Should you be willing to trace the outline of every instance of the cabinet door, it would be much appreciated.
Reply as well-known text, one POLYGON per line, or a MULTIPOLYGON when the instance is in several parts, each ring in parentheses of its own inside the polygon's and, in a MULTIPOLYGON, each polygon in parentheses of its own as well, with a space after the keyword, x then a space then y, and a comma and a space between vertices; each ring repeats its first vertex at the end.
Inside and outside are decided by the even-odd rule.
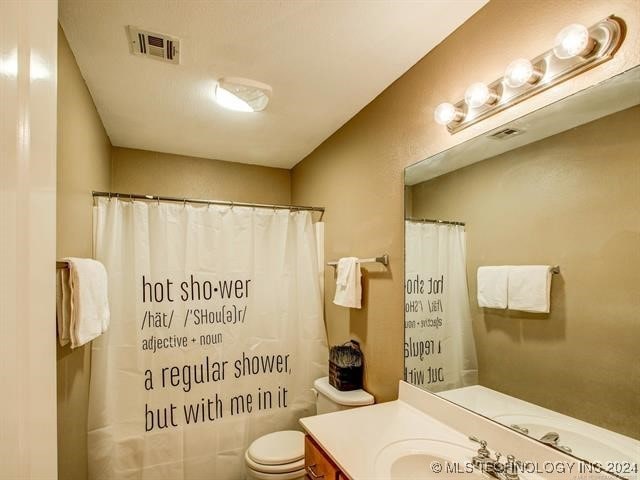
POLYGON ((340 472, 336 465, 332 462, 320 447, 307 435, 305 438, 305 468, 308 480, 337 480, 345 477, 341 476, 339 477, 340 472))

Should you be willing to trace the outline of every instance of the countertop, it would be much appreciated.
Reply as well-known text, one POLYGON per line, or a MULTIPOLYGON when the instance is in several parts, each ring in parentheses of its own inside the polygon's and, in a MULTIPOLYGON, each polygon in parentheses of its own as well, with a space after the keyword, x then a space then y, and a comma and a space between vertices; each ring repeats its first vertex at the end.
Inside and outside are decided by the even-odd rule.
POLYGON ((474 454, 477 446, 461 433, 431 417, 402 400, 397 400, 385 403, 304 418, 299 421, 306 431, 325 451, 330 457, 351 480, 365 480, 385 478, 376 469, 376 458, 382 449, 392 443, 412 439, 428 439, 470 447, 468 461, 474 454))

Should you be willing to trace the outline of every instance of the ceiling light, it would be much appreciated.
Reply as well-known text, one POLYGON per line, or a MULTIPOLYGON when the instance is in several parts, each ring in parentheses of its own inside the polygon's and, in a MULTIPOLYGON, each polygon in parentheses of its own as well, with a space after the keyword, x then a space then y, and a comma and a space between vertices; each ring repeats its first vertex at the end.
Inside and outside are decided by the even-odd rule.
POLYGON ((593 51, 596 43, 591 37, 588 30, 584 25, 578 24, 571 24, 561 30, 556 37, 553 51, 556 57, 560 59, 566 59, 579 56, 584 57, 593 51))
POLYGON ((470 85, 465 92, 465 101, 468 106, 472 108, 478 108, 484 105, 495 103, 498 98, 497 94, 485 84, 481 82, 477 82, 470 85))
POLYGON ((511 62, 506 69, 504 77, 506 85, 512 88, 519 88, 527 84, 534 84, 541 78, 541 74, 528 59, 521 58, 511 62))
POLYGON ((444 102, 437 106, 434 112, 434 118, 436 122, 441 125, 447 125, 453 122, 458 121, 462 119, 464 115, 462 111, 450 103, 444 102))
POLYGON ((257 112, 265 109, 269 101, 272 90, 270 86, 253 80, 238 78, 223 78, 217 81, 214 91, 214 97, 217 103, 224 108, 235 111, 246 112, 257 112))

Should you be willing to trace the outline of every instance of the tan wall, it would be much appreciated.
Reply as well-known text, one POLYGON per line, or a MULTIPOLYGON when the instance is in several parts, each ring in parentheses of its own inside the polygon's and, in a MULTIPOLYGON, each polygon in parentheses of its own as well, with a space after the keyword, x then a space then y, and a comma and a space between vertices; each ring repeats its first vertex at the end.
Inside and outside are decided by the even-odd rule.
POLYGON ((640 142, 637 133, 640 122, 640 106, 627 110, 414 186, 413 191, 413 215, 422 218, 441 218, 466 222, 469 292, 479 363, 480 383, 485 386, 636 438, 640 437, 640 368, 637 360, 638 352, 640 296, 640 142), (476 271, 479 266, 504 264, 560 264, 561 274, 553 276, 551 313, 547 315, 478 308, 476 298, 476 271))
MULTIPOLYGON (((92 190, 108 190, 110 183, 110 167, 111 145, 63 31, 58 26, 58 140, 57 179, 57 258, 68 256, 92 257, 92 190)), ((61 347, 57 345, 58 460, 59 478, 67 480, 84 480, 87 476, 86 428, 90 365, 90 345, 71 350, 69 346, 61 347)))
POLYGON ((160 195, 191 198, 214 199, 243 202, 286 204, 290 204, 290 171, 288 170, 176 155, 124 148, 114 147, 112 151, 112 169, 113 175, 112 190, 118 192, 160 195))
POLYGON ((337 344, 353 335, 362 341, 366 359, 366 386, 379 401, 396 398, 398 380, 402 378, 403 306, 403 192, 402 171, 404 167, 582 89, 640 63, 640 11, 638 0, 591 1, 569 0, 561 2, 552 0, 526 1, 493 0, 294 168, 292 179, 292 202, 326 206, 326 257, 332 259, 347 255, 369 256, 388 252, 391 256, 391 267, 389 273, 379 273, 379 268, 373 266, 365 281, 365 308, 361 311, 349 311, 331 305, 334 286, 332 271, 326 274, 326 306, 330 341, 337 344), (511 60, 522 56, 531 58, 550 47, 557 32, 568 23, 579 22, 589 25, 613 13, 624 18, 628 26, 626 41, 613 60, 583 74, 579 77, 547 91, 453 136, 432 121, 432 111, 442 101, 455 101, 461 98, 467 85, 475 81, 491 81, 500 76, 511 60))

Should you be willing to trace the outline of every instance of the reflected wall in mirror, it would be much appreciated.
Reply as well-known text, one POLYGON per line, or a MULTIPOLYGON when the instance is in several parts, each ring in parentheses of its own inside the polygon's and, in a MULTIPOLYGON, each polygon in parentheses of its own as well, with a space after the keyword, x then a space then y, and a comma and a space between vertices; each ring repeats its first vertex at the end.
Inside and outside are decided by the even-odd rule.
POLYGON ((615 462, 615 473, 624 478, 636 478, 640 440, 640 205, 640 69, 636 68, 408 168, 405 173, 406 192, 405 373, 406 380, 529 436, 588 461, 615 462))

